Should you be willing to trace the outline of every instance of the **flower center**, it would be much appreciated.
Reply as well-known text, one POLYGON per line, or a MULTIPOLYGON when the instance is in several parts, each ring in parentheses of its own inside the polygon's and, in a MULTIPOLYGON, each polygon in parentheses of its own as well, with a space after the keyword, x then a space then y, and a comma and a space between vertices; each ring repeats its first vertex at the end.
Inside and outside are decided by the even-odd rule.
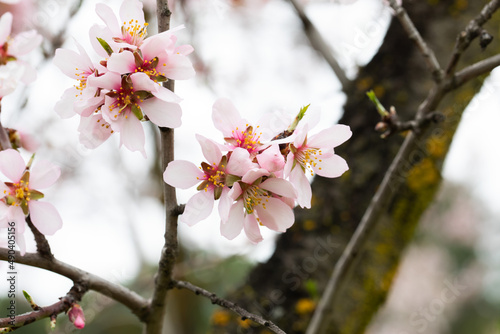
MULTIPOLYGON (((314 175, 314 171, 313 171, 312 167, 316 167, 318 162, 322 162, 322 161, 321 157, 322 153, 321 149, 315 148, 308 148, 304 149, 299 149, 299 151, 295 154, 295 158, 304 169, 308 169, 310 172, 312 177, 314 175)), ((321 169, 321 167, 318 168, 321 169)))
POLYGON ((148 23, 144 23, 144 25, 139 24, 138 20, 131 19, 129 22, 123 22, 122 30, 122 34, 125 41, 129 44, 139 46, 147 35, 147 29, 148 23))
POLYGON ((251 153, 257 152, 260 146, 261 146, 260 137, 263 133, 257 133, 253 131, 253 127, 247 125, 246 130, 239 130, 237 127, 235 131, 232 131, 233 137, 236 141, 235 147, 240 147, 246 149, 251 153))
POLYGON ((266 201, 267 203, 270 196, 267 191, 260 188, 256 185, 252 185, 244 193, 243 197, 245 210, 248 214, 252 214, 254 211, 254 207, 261 204, 263 208, 266 209, 266 201))

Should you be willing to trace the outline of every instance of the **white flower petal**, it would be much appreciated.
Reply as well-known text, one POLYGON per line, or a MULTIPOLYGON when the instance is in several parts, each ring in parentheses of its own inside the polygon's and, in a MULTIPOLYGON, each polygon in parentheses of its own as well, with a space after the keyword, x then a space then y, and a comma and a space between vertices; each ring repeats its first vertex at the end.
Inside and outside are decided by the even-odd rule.
POLYGON ((303 208, 311 208, 312 190, 309 182, 305 174, 301 168, 294 168, 290 175, 290 181, 296 189, 298 195, 296 200, 299 205, 303 208))
POLYGON ((245 233, 248 238, 252 243, 256 244, 262 241, 263 239, 262 235, 261 234, 259 224, 254 215, 246 215, 244 222, 244 229, 245 233))
POLYGON ((212 211, 214 202, 214 196, 213 191, 206 191, 202 190, 190 198, 186 204, 184 212, 179 218, 180 221, 185 223, 190 226, 192 226, 208 217, 212 211))
POLYGON ((31 170, 30 176, 29 185, 31 189, 41 189, 46 188, 54 184, 61 174, 61 170, 59 166, 57 166, 46 160, 36 160, 31 170))
POLYGON ((148 117, 153 123, 161 127, 177 128, 181 126, 181 121, 182 111, 180 105, 177 103, 166 102, 155 97, 146 100, 139 105, 141 109, 148 117))
POLYGON ((255 209, 260 220, 263 225, 275 231, 284 232, 293 225, 294 221, 294 214, 292 209, 285 203, 279 199, 275 198, 267 198, 265 202, 266 208, 261 205, 257 205, 255 209))
POLYGON ((221 221, 220 229, 221 235, 225 237, 230 240, 234 239, 234 238, 240 234, 244 224, 244 220, 243 201, 239 200, 231 206, 229 213, 228 220, 225 222, 221 221))
POLYGON ((21 178, 25 170, 26 165, 23 159, 19 153, 15 150, 11 149, 0 151, 0 171, 9 179, 14 182, 18 182, 21 178))
POLYGON ((318 162, 315 166, 312 167, 315 173, 321 176, 326 177, 332 178, 341 176, 343 173, 349 169, 346 161, 341 157, 337 155, 334 155, 326 159, 322 159, 322 162, 318 162))
POLYGON ((197 134, 195 135, 202 149, 203 154, 205 158, 209 163, 213 165, 214 164, 218 165, 220 162, 222 157, 222 153, 219 147, 219 146, 209 139, 201 135, 197 134))
POLYGON ((30 201, 28 204, 31 219, 34 225, 42 234, 47 235, 52 235, 61 228, 63 223, 61 218, 57 210, 51 203, 35 201, 30 201))
POLYGON ((212 119, 215 127, 222 132, 225 137, 230 137, 233 131, 237 128, 240 130, 245 130, 245 124, 247 123, 240 115, 233 103, 229 100, 225 98, 220 98, 213 104, 212 119))
POLYGON ((168 184, 174 187, 182 189, 187 189, 195 185, 201 181, 205 174, 197 167, 192 163, 188 161, 180 160, 170 161, 163 174, 163 180, 168 184))
POLYGON ((281 196, 285 197, 296 198, 297 194, 296 190, 293 185, 289 181, 279 178, 269 178, 260 184, 259 187, 266 190, 270 191, 275 194, 281 196))
POLYGON ((307 145, 308 147, 319 148, 333 148, 343 143, 351 137, 352 133, 349 126, 344 125, 340 124, 337 124, 329 128, 325 129, 318 133, 309 137, 307 145))

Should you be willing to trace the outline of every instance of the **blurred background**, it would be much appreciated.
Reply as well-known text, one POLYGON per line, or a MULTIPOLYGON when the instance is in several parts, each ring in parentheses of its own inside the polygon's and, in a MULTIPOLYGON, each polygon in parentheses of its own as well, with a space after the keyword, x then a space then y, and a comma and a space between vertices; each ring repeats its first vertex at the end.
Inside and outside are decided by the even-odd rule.
MULTIPOLYGON (((91 57, 98 59, 90 46, 88 31, 93 24, 102 23, 95 13, 96 0, 72 0, 22 1, 16 5, 0 4, 0 12, 13 11, 17 32, 35 28, 45 37, 42 48, 29 59, 37 68, 38 80, 2 100, 2 124, 34 135, 41 145, 36 155, 62 166, 62 176, 57 184, 45 192, 45 198, 57 207, 64 221, 64 228, 48 238, 56 258, 115 282, 124 284, 146 296, 151 294, 153 277, 163 242, 162 178, 157 157, 158 132, 151 124, 144 124, 148 137, 146 144, 147 159, 119 147, 118 137, 113 137, 95 150, 88 150, 78 143, 77 118, 60 120, 53 107, 67 87, 75 84, 52 64, 53 51, 59 47, 76 50, 74 39, 84 46, 91 57)), ((466 111, 444 167, 444 180, 438 195, 419 226, 414 241, 405 253, 386 305, 380 310, 366 333, 408 334, 419 333, 500 333, 500 255, 496 251, 500 242, 500 193, 499 114, 500 71, 493 71, 466 111)), ((173 14, 172 28, 183 23, 186 28, 178 32, 179 44, 192 44, 196 51, 190 56, 197 72, 195 79, 176 82, 176 93, 183 98, 183 126, 176 131, 176 157, 199 164, 204 159, 194 135, 198 133, 222 143, 223 138, 211 124, 211 106, 218 97, 230 98, 245 118, 253 122, 272 113, 293 115, 303 106, 309 104, 320 114, 324 128, 340 119, 346 99, 339 81, 324 59, 310 45, 293 6, 285 0, 176 0, 171 3, 173 14)), ((263 243, 251 245, 243 235, 230 242, 219 235, 219 218, 215 215, 193 227, 179 226, 181 252, 175 275, 223 296, 240 286, 256 263, 265 262, 274 251, 276 234, 265 230, 263 243)), ((379 0, 346 1, 310 0, 300 2, 329 46, 349 79, 356 78, 360 67, 368 63, 381 45, 392 18, 391 11, 379 0)), ((172 291, 166 333, 208 333, 211 325, 229 321, 226 315, 208 301, 185 291, 172 291)), ((82 301, 88 323, 82 333, 141 333, 141 325, 128 310, 104 296, 89 292, 82 301)), ((51 273, 18 265, 18 291, 27 290, 39 305, 53 304, 71 288, 72 281, 51 273)), ((143 1, 151 36, 155 33, 155 1, 143 1)), ((19 333, 49 333, 47 320, 22 328, 19 333)), ((54 333, 70 333, 77 330, 61 316, 54 333)), ((178 201, 183 204, 195 192, 178 190, 178 201)), ((117 12, 122 1, 103 1, 117 12)), ((35 245, 27 231, 28 251, 35 251, 35 245)), ((0 291, 6 291, 6 281, 0 278, 0 291)), ((305 304, 296 312, 310 312, 305 304)), ((249 326, 247 322, 240 322, 241 329, 249 326)), ((0 309, 4 310, 7 301, 2 300, 0 309)), ((372 108, 359 113, 376 113, 372 108)))

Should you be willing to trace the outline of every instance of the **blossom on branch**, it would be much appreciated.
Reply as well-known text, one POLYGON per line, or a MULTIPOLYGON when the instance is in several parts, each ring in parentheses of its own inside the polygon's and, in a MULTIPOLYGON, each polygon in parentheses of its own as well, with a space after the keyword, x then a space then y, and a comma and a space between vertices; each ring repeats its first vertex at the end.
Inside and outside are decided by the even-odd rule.
POLYGON ((280 133, 252 125, 246 120, 242 118, 232 102, 226 99, 219 99, 214 103, 212 117, 215 127, 223 133, 225 144, 217 144, 202 136, 196 135, 208 163, 204 162, 199 169, 193 163, 186 161, 171 161, 164 172, 164 181, 174 187, 185 189, 198 184, 199 193, 195 195, 187 202, 185 210, 179 219, 189 225, 193 225, 208 217, 212 210, 214 201, 220 199, 219 208, 221 234, 228 239, 233 239, 243 231, 253 244, 261 241, 260 225, 278 232, 284 232, 293 225, 294 219, 293 207, 297 204, 303 207, 310 207, 311 199, 311 189, 305 171, 327 177, 338 177, 348 169, 346 161, 334 153, 334 148, 348 139, 352 135, 349 127, 342 125, 335 125, 308 138, 308 125, 296 128, 308 108, 304 107, 287 129, 282 129, 280 133))
POLYGON ((36 72, 32 66, 19 58, 27 54, 39 46, 42 41, 42 36, 38 34, 35 30, 20 33, 13 37, 10 36, 12 28, 13 17, 11 13, 7 12, 0 17, 0 99, 13 92, 19 83, 29 84, 36 79, 36 72))
POLYGON ((75 327, 79 329, 83 329, 85 325, 85 317, 83 311, 83 310, 79 304, 74 303, 71 307, 68 312, 68 316, 69 320, 73 323, 75 327))
POLYGON ((21 255, 25 253, 25 245, 22 236, 25 229, 25 219, 29 214, 34 226, 42 233, 46 235, 52 235, 62 227, 62 220, 56 208, 50 203, 37 201, 45 196, 38 189, 47 188, 56 182, 60 175, 60 168, 47 161, 37 161, 31 169, 31 159, 27 166, 18 151, 12 149, 8 149, 0 152, 0 172, 7 177, 10 181, 0 183, 0 227, 8 227, 10 223, 14 222, 18 238, 15 239, 21 251, 21 255))
POLYGON ((90 31, 91 42, 96 52, 104 59, 94 64, 78 44, 79 54, 68 50, 57 50, 54 62, 66 75, 78 80, 78 84, 65 92, 61 100, 56 106, 56 111, 63 117, 69 117, 78 114, 81 118, 79 129, 81 143, 88 148, 94 148, 100 145, 114 133, 120 133, 120 143, 132 151, 139 151, 145 156, 145 137, 141 122, 148 120, 161 127, 175 128, 181 125, 181 116, 180 97, 161 85, 166 81, 188 79, 194 76, 195 72, 190 61, 186 56, 194 50, 190 45, 176 46, 175 29, 147 38, 147 24, 144 19, 141 2, 137 0, 123 1, 120 10, 120 19, 116 17, 111 8, 104 4, 97 4, 96 11, 106 26, 93 26, 90 31))

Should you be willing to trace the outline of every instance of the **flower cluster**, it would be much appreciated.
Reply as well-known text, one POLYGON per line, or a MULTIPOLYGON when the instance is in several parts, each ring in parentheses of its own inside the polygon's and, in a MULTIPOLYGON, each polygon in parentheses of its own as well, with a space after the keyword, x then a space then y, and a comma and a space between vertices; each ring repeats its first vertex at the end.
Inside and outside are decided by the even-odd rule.
POLYGON ((0 100, 5 96, 13 92, 20 82, 27 84, 33 82, 36 78, 36 72, 30 64, 19 59, 19 57, 26 55, 40 45, 42 37, 34 30, 23 32, 13 37, 9 36, 11 35, 13 17, 11 13, 7 12, 0 17, 0 100))
POLYGON ((144 155, 145 134, 140 121, 150 120, 158 126, 174 128, 181 125, 181 114, 180 99, 176 94, 160 85, 170 79, 179 80, 191 78, 195 74, 192 64, 186 56, 194 50, 190 45, 175 46, 177 37, 173 34, 175 29, 146 38, 148 25, 145 21, 141 2, 137 0, 124 1, 120 9, 120 19, 116 17, 111 8, 104 4, 97 4, 96 12, 105 24, 104 26, 94 25, 90 31, 90 38, 96 53, 104 59, 97 63, 93 62, 82 47, 77 43, 78 52, 62 49, 56 50, 54 62, 66 75, 77 80, 77 85, 65 91, 55 108, 61 117, 70 117, 76 114, 81 117, 79 128, 81 143, 90 148, 95 148, 109 138, 112 133, 120 132, 120 143, 132 151, 139 151, 144 155))
POLYGON ((60 168, 47 161, 38 161, 31 169, 31 164, 32 160, 26 165, 23 159, 18 151, 11 149, 0 151, 0 172, 4 174, 10 181, 6 182, 0 182, 0 227, 4 228, 10 226, 9 223, 14 223, 16 234, 16 241, 23 255, 26 249, 23 234, 25 230, 25 220, 27 215, 29 215, 34 226, 42 233, 46 235, 52 235, 62 227, 62 220, 58 212, 51 203, 37 201, 45 196, 38 189, 46 188, 52 185, 60 176, 60 168))
POLYGON ((351 132, 347 125, 335 125, 314 135, 308 136, 309 125, 296 126, 307 109, 303 108, 290 127, 280 133, 249 124, 246 120, 241 118, 233 104, 228 99, 220 99, 214 104, 212 117, 215 127, 223 133, 225 144, 219 144, 199 135, 196 136, 200 144, 206 161, 199 167, 188 161, 178 160, 169 163, 164 173, 164 181, 171 186, 186 189, 198 184, 199 192, 187 202, 184 213, 180 217, 180 221, 193 225, 206 218, 211 212, 216 200, 220 200, 218 208, 221 219, 221 234, 229 239, 234 239, 243 229, 251 242, 257 243, 262 240, 259 224, 265 226, 272 230, 283 232, 294 223, 293 207, 297 204, 302 207, 311 208, 311 188, 305 173, 316 174, 326 177, 337 177, 343 174, 348 168, 346 161, 334 153, 334 148, 350 138, 351 132))

